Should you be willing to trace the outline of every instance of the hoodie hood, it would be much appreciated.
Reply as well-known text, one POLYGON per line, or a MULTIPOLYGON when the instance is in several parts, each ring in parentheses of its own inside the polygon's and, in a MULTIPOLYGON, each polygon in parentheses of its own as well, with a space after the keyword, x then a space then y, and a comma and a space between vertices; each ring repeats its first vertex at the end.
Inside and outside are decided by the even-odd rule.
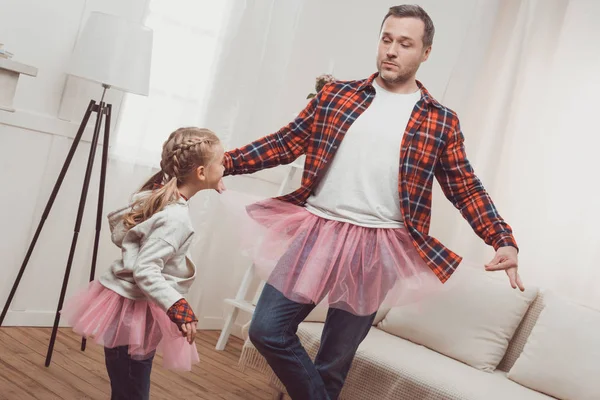
POLYGON ((109 227, 111 232, 111 239, 114 244, 120 248, 121 248, 124 239, 129 229, 126 228, 124 224, 124 218, 126 214, 130 212, 134 203, 145 196, 149 194, 149 192, 141 192, 135 194, 128 205, 118 209, 108 214, 107 217, 109 223, 109 227))

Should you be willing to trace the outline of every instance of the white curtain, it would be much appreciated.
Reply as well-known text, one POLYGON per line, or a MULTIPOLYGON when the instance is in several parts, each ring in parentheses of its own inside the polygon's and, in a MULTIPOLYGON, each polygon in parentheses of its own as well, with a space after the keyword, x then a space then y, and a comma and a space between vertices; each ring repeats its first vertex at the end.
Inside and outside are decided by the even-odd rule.
POLYGON ((127 95, 124 100, 111 153, 112 157, 137 164, 155 167, 159 165, 162 144, 172 131, 182 126, 200 126, 204 124, 203 111, 211 89, 219 50, 222 45, 224 30, 232 1, 192 0, 150 0, 144 24, 153 30, 153 48, 149 97, 127 95))
MULTIPOLYGON (((468 154, 502 214, 513 228, 520 247, 521 274, 525 283, 551 290, 596 308, 600 308, 598 256, 600 252, 600 218, 597 209, 600 204, 596 173, 600 142, 599 129, 596 122, 600 84, 600 25, 596 22, 600 16, 600 2, 589 0, 511 0, 500 3, 482 68, 472 76, 456 76, 452 86, 457 89, 467 84, 472 90, 457 106, 467 140, 468 154)), ((492 254, 492 250, 482 248, 478 239, 466 224, 457 222, 454 215, 446 214, 449 222, 448 240, 461 253, 480 262, 488 261, 492 254)), ((456 101, 451 90, 448 94, 448 101, 456 101)))

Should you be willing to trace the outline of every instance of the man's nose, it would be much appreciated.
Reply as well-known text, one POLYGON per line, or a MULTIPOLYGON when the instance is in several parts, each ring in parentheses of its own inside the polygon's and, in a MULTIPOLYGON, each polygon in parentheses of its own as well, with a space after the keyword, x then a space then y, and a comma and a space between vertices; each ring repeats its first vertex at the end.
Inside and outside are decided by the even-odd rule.
POLYGON ((396 44, 392 44, 387 48, 386 55, 387 57, 391 59, 396 58, 398 55, 397 50, 397 46, 396 44))

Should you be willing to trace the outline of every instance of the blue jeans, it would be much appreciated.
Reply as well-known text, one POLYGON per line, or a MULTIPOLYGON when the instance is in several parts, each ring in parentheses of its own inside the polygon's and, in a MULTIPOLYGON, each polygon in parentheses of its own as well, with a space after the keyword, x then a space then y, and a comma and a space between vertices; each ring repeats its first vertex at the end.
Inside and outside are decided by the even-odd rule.
POLYGON ((121 346, 113 348, 104 348, 106 368, 110 379, 111 387, 111 400, 148 400, 150 389, 150 378, 154 354, 149 359, 139 360, 132 359, 128 353, 128 346, 121 346))
POLYGON ((313 364, 296 334, 298 326, 314 308, 315 304, 302 304, 291 301, 271 285, 266 284, 256 307, 249 331, 250 340, 267 361, 275 373, 284 385, 292 400, 336 400, 340 393, 358 347, 370 330, 375 314, 368 316, 357 316, 343 310, 330 308, 328 312, 321 339, 320 348, 313 364))

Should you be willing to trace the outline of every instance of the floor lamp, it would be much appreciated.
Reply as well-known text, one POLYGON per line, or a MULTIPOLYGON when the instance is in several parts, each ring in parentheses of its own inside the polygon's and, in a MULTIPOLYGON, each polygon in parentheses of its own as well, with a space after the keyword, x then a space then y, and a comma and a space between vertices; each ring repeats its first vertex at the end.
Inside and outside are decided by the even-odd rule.
MULTIPOLYGON (((104 102, 105 93, 111 88, 140 95, 148 95, 153 33, 150 29, 138 23, 134 23, 123 18, 98 12, 92 12, 73 51, 68 70, 69 74, 98 83, 104 88, 99 104, 91 99, 45 208, 39 223, 0 317, 0 325, 2 325, 35 246, 90 118, 95 113, 96 119, 77 214, 73 237, 66 267, 45 364, 47 368, 50 364, 64 300, 83 216, 96 151, 103 122, 104 128, 95 239, 91 264, 90 281, 94 280, 98 247, 103 216, 103 203, 108 157, 112 105, 104 102)), ((81 349, 85 350, 86 342, 83 338, 81 349)))

